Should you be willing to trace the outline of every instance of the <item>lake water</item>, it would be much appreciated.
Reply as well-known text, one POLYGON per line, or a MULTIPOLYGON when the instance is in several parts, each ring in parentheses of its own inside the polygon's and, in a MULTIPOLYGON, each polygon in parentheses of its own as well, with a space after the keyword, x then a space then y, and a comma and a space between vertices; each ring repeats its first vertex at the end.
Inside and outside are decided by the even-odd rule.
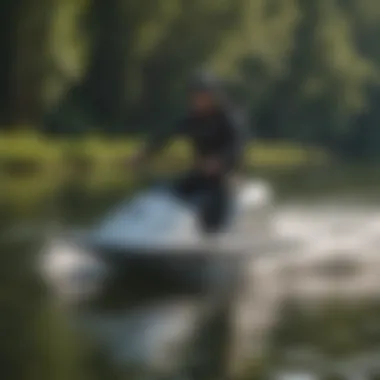
MULTIPOLYGON (((113 375, 109 366, 102 360, 97 359, 98 353, 88 347, 92 345, 81 341, 68 332, 70 328, 34 271, 34 256, 41 244, 43 232, 60 224, 86 226, 98 218, 111 206, 130 192, 130 185, 126 184, 100 190, 89 189, 83 181, 77 180, 61 186, 47 196, 28 198, 28 189, 21 189, 19 197, 9 194, 0 199, 1 214, 0 227, 0 337, 0 365, 1 377, 5 379, 111 379, 113 375)), ((274 223, 277 233, 302 242, 302 250, 283 253, 302 258, 328 256, 340 249, 350 251, 353 256, 377 255, 380 244, 380 192, 376 171, 338 169, 330 172, 323 170, 311 173, 278 173, 265 175, 273 184, 278 195, 278 203, 274 211, 274 223)), ((283 310, 283 315, 279 320, 267 356, 254 371, 265 377, 269 374, 288 379, 311 379, 310 374, 325 378, 338 373, 358 380, 362 375, 375 376, 380 359, 376 353, 380 351, 380 304, 372 300, 360 305, 355 302, 354 307, 326 307, 323 313, 308 315, 296 308, 283 310)))

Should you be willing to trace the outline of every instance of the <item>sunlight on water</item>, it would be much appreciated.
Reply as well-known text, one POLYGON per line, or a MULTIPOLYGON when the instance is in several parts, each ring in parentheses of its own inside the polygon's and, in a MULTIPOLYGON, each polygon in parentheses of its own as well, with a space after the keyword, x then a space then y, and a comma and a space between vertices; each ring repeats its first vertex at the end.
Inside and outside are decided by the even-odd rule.
MULTIPOLYGON (((254 358, 264 358, 271 344, 271 333, 275 327, 281 324, 284 304, 290 301, 302 306, 317 306, 330 299, 341 299, 356 304, 369 300, 380 299, 379 275, 380 271, 380 258, 378 251, 380 240, 380 206, 344 201, 321 201, 308 204, 302 202, 270 205, 266 219, 258 210, 245 214, 241 220, 245 226, 241 235, 231 235, 224 240, 216 240, 226 251, 239 247, 249 248, 249 255, 244 268, 244 286, 234 299, 233 324, 233 340, 229 343, 234 347, 232 361, 237 361, 236 368, 242 368, 254 358), (262 228, 265 222, 268 228, 262 228)), ((149 371, 165 373, 179 369, 184 358, 188 358, 188 348, 193 342, 195 332, 204 329, 201 322, 208 313, 207 303, 195 297, 178 297, 173 299, 116 311, 80 312, 76 324, 79 332, 88 334, 102 347, 117 366, 134 365, 149 371)), ((55 246, 54 255, 46 256, 43 262, 45 280, 54 286, 55 294, 78 305, 100 289, 109 269, 87 252, 61 243, 55 246)), ((32 224, 13 227, 4 233, 7 238, 26 240, 29 236, 47 235, 43 224, 32 224)), ((293 370, 284 369, 277 373, 279 379, 297 379, 314 380, 314 374, 307 365, 293 370)), ((346 362, 359 363, 356 367, 362 372, 377 360, 377 356, 371 363, 350 358, 346 362)), ((214 264, 213 276, 223 278, 225 269, 214 264)), ((333 361, 329 365, 347 369, 343 361, 333 361)), ((158 217, 156 221, 169 220, 169 214, 163 218, 158 217)), ((322 368, 327 362, 322 359, 322 368)))
MULTIPOLYGON (((238 355, 242 359, 251 360, 252 356, 264 354, 269 332, 279 321, 282 304, 285 300, 293 299, 302 303, 315 302, 338 296, 342 298, 355 299, 371 296, 380 296, 380 289, 377 278, 380 271, 380 259, 377 254, 380 232, 380 208, 338 204, 326 206, 322 203, 318 205, 283 205, 273 209, 271 220, 271 229, 265 237, 267 241, 266 252, 253 251, 250 262, 246 267, 248 279, 235 307, 235 337, 238 355), (293 241, 293 246, 286 245, 287 241, 293 241), (275 256, 269 253, 276 251, 275 256)), ((183 352, 202 315, 201 308, 194 300, 178 300, 168 304, 158 304, 151 307, 143 307, 132 311, 113 314, 87 314, 84 320, 87 330, 94 332, 107 348, 111 356, 118 364, 132 362, 146 368, 167 369, 180 361, 179 356, 183 352)), ((65 280, 65 268, 71 267, 73 256, 67 255, 60 256, 63 262, 49 262, 50 266, 59 274, 63 284, 65 280)), ((290 379, 315 379, 312 375, 300 373, 289 374, 285 373, 279 378, 290 379)), ((253 231, 251 235, 246 237, 254 248, 257 241, 263 241, 263 235, 253 231)), ((81 264, 99 270, 98 266, 84 255, 81 260, 81 264)), ((71 292, 75 287, 71 276, 70 280, 71 292)))

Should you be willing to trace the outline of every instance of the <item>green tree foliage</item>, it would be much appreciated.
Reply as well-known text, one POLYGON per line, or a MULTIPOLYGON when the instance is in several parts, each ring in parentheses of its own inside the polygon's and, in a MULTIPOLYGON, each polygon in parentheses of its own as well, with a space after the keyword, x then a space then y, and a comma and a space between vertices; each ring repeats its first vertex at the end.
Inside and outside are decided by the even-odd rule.
POLYGON ((380 119, 376 104, 380 100, 379 79, 380 50, 377 41, 380 24, 380 6, 372 0, 193 0, 142 1, 122 0, 90 0, 86 1, 40 0, 39 5, 30 6, 28 0, 7 3, 6 13, 15 22, 13 27, 1 26, 11 32, 10 37, 1 37, 3 49, 10 40, 16 47, 2 64, 2 75, 7 85, 2 89, 3 120, 15 123, 37 124, 46 110, 50 110, 47 125, 52 129, 74 132, 97 128, 123 132, 136 130, 143 125, 157 128, 168 123, 182 108, 184 101, 184 85, 189 74, 199 66, 209 66, 227 77, 255 118, 259 136, 271 138, 287 138, 327 145, 342 152, 376 154, 380 143, 380 134, 375 127, 380 119))

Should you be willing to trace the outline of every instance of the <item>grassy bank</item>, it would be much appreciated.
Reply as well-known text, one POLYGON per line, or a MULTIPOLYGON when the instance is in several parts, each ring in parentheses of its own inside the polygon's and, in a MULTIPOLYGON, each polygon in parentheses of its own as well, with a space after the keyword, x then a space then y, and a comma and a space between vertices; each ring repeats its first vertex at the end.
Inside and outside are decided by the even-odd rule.
MULTIPOLYGON (((33 163, 45 170, 49 167, 57 167, 72 157, 84 159, 95 170, 109 168, 111 164, 118 166, 131 154, 136 150, 141 142, 135 139, 123 138, 114 138, 95 136, 89 136, 84 138, 52 140, 45 136, 35 133, 20 133, 6 134, 2 133, 0 137, 0 161, 4 167, 19 162, 26 162, 33 163)), ((269 143, 259 142, 250 143, 247 152, 247 165, 258 167, 291 167, 319 163, 327 160, 327 153, 312 147, 305 147, 286 142, 277 142, 269 143)), ((164 155, 164 159, 168 159, 171 165, 178 163, 185 163, 189 157, 189 148, 184 141, 175 141, 164 155)))
MULTIPOLYGON (((98 193, 110 188, 125 187, 128 183, 133 181, 135 174, 129 170, 125 162, 138 148, 142 142, 136 139, 95 136, 73 139, 51 139, 45 136, 33 132, 0 134, 0 201, 16 203, 23 208, 28 204, 35 205, 37 199, 43 200, 50 194, 54 194, 56 190, 62 188, 62 183, 67 181, 67 173, 91 193, 98 193)), ((276 142, 270 143, 256 142, 248 145, 246 162, 248 170, 274 169, 281 170, 297 169, 301 167, 325 163, 330 161, 326 153, 312 147, 299 146, 285 142, 276 142)), ((153 164, 152 172, 165 173, 175 172, 187 167, 190 156, 189 146, 183 141, 175 141, 153 164)))

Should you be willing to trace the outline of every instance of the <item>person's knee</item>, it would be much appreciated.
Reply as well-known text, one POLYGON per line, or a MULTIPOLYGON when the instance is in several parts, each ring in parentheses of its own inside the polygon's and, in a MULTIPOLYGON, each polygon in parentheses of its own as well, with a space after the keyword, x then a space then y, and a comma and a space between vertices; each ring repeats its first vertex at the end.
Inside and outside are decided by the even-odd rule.
POLYGON ((187 173, 182 177, 177 180, 174 185, 174 189, 177 194, 181 196, 185 196, 190 195, 194 192, 195 192, 198 186, 198 180, 195 174, 196 173, 191 172, 187 173))
POLYGON ((209 232, 217 232, 226 224, 228 216, 230 200, 227 192, 220 188, 219 188, 209 193, 209 194, 202 210, 201 216, 203 227, 209 232))

